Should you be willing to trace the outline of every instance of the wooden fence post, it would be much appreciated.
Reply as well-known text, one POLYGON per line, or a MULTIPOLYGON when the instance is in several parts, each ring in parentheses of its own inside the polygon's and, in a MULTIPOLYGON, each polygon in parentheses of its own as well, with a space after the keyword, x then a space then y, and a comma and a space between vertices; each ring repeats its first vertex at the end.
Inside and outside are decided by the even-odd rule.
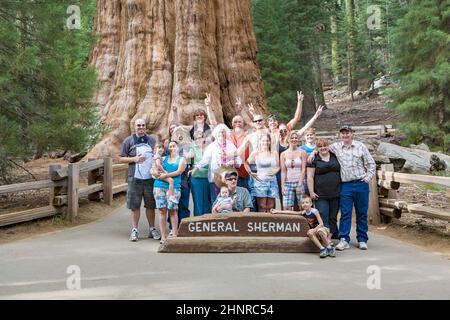
POLYGON ((78 201, 79 181, 79 177, 80 171, 78 163, 73 163, 68 165, 68 188, 67 203, 68 207, 67 212, 70 221, 73 221, 76 216, 77 218, 78 212, 78 201))
POLYGON ((109 205, 112 205, 113 199, 113 167, 112 158, 109 158, 109 157, 104 159, 103 186, 103 195, 105 203, 109 205))
MULTIPOLYGON (((389 183, 389 189, 383 188, 382 186, 381 190, 387 199, 396 199, 398 198, 397 194, 397 190, 400 186, 401 185, 397 182, 393 182, 389 183)), ((394 165, 392 164, 382 164, 381 166, 381 170, 383 171, 390 172, 394 172, 394 165)), ((382 217, 380 217, 381 222, 386 223, 387 223, 391 222, 392 218, 391 216, 382 215, 382 217)))
MULTIPOLYGON (((99 179, 99 171, 97 168, 96 170, 92 170, 88 172, 88 185, 96 184, 99 179)), ((88 195, 88 199, 91 201, 99 201, 101 197, 100 196, 100 192, 96 192, 88 195)), ((90 158, 92 159, 88 159, 88 163, 89 162, 96 160, 97 159, 90 158)))
MULTIPOLYGON (((49 202, 50 206, 54 206, 54 199, 56 195, 60 194, 62 188, 60 187, 52 187, 54 188, 50 188, 49 198, 49 202)), ((49 178, 50 180, 52 176, 52 172, 56 171, 60 169, 61 169, 61 165, 50 165, 49 168, 49 178)))
POLYGON ((380 218, 378 191, 377 178, 376 173, 372 178, 369 183, 370 194, 369 195, 368 220, 370 224, 376 224, 374 225, 380 224, 381 219, 380 218))

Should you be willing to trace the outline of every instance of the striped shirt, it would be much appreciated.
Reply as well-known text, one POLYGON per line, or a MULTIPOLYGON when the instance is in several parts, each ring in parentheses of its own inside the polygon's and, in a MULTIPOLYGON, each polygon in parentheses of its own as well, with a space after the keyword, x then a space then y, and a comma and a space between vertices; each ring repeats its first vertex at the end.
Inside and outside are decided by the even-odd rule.
POLYGON ((344 146, 343 142, 339 142, 333 143, 330 147, 330 151, 336 155, 341 167, 341 178, 342 182, 347 182, 355 180, 360 180, 364 179, 370 181, 375 174, 376 169, 376 165, 374 160, 367 148, 362 142, 352 140, 352 146, 348 147, 344 146))

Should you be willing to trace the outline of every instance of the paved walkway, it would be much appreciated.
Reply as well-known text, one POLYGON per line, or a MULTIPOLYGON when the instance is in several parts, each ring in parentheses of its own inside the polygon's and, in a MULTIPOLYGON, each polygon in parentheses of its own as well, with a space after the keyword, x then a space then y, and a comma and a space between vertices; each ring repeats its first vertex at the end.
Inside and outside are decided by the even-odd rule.
MULTIPOLYGON (((150 239, 142 239, 136 243, 129 242, 129 212, 123 207, 103 220, 76 228, 0 246, 0 299, 450 299, 450 261, 443 257, 386 237, 370 234, 369 251, 361 251, 354 247, 338 254, 337 258, 320 260, 316 254, 168 254, 156 253, 160 242, 150 239), (67 290, 68 267, 73 265, 79 267, 81 278, 81 290, 67 290), (370 268, 380 270, 380 289, 369 290, 367 286, 370 268)), ((145 235, 146 231, 142 222, 141 234, 145 235)), ((370 284, 376 285, 376 281, 371 278, 370 284)), ((68 281, 73 285, 76 281, 68 281)))

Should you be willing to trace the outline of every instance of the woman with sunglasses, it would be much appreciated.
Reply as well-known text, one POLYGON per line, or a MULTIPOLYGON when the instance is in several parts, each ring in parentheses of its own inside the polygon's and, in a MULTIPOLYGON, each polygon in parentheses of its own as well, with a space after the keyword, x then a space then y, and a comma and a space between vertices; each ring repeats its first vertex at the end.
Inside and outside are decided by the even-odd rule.
POLYGON ((182 126, 189 131, 191 139, 194 140, 194 133, 198 131, 198 132, 202 132, 205 138, 208 138, 211 134, 214 127, 217 123, 215 119, 214 115, 211 111, 211 95, 206 93, 206 97, 204 101, 206 109, 206 111, 201 108, 199 108, 194 111, 193 118, 194 122, 192 126, 181 125, 179 121, 178 114, 178 109, 176 105, 172 105, 172 113, 168 123, 175 124, 178 126, 182 126), (207 122, 209 116, 210 120, 210 126, 207 122))
POLYGON ((227 166, 239 167, 242 163, 241 158, 235 155, 236 148, 233 143, 229 141, 230 129, 224 124, 218 124, 215 128, 213 132, 214 141, 206 148, 202 158, 187 175, 191 176, 195 174, 203 168, 208 166, 208 180, 210 184, 210 198, 212 204, 216 200, 219 190, 214 181, 214 174, 220 167, 227 166), (229 157, 229 153, 234 156, 229 157))
POLYGON ((293 211, 295 199, 297 198, 298 203, 301 203, 302 191, 302 182, 304 179, 306 172, 307 157, 305 152, 298 148, 300 140, 300 137, 297 131, 291 131, 288 136, 289 148, 281 154, 280 158, 281 174, 281 182, 283 198, 283 210, 293 211))
POLYGON ((279 196, 278 185, 276 179, 276 174, 279 170, 279 156, 277 150, 273 150, 271 147, 271 136, 268 134, 262 136, 260 141, 259 148, 251 153, 245 164, 245 168, 254 179, 254 191, 256 196, 259 212, 270 212, 270 210, 275 208, 275 201, 279 196), (250 165, 252 164, 256 164, 257 173, 251 172, 250 165))
POLYGON ((308 164, 307 175, 308 188, 310 191, 310 196, 315 202, 316 209, 319 211, 324 223, 324 226, 330 229, 330 238, 338 239, 337 214, 339 210, 340 190, 341 181, 340 174, 340 164, 334 153, 330 152, 328 140, 326 139, 318 139, 316 142, 317 153, 312 163, 308 164))

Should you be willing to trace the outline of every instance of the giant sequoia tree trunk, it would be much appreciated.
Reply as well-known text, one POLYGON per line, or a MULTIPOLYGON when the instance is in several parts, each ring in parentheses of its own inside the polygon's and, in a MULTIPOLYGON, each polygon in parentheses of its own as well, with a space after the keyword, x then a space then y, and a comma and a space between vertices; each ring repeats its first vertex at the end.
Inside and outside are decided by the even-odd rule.
POLYGON ((212 93, 212 109, 217 119, 229 122, 233 116, 239 113, 234 104, 236 98, 240 96, 245 103, 252 102, 260 112, 266 114, 267 110, 262 80, 256 61, 256 41, 253 29, 249 0, 97 0, 97 14, 95 24, 95 31, 99 38, 98 44, 92 53, 91 61, 97 70, 100 88, 95 98, 99 106, 102 123, 111 129, 103 139, 90 153, 89 157, 98 157, 108 155, 116 155, 123 139, 132 132, 134 120, 141 117, 147 120, 149 131, 166 137, 168 133, 168 119, 173 103, 177 106, 180 119, 184 124, 192 123, 193 110, 204 105, 205 93, 212 93))

